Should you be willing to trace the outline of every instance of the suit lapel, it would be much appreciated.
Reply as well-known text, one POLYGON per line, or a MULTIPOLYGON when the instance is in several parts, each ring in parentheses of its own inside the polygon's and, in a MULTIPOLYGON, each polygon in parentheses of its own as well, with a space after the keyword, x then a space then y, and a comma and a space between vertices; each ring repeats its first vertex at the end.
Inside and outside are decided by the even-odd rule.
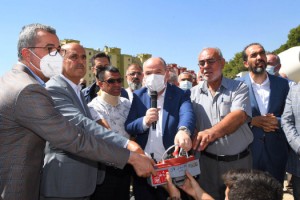
POLYGON ((269 75, 268 75, 270 83, 270 90, 269 99, 267 111, 269 113, 273 113, 269 111, 273 109, 271 109, 273 104, 272 101, 273 103, 272 99, 276 99, 275 95, 274 95, 275 93, 271 91, 274 91, 279 90, 277 89, 281 87, 278 87, 276 81, 274 81, 273 76, 269 75))
POLYGON ((146 89, 145 92, 142 97, 142 99, 143 97, 142 102, 145 102, 145 105, 147 109, 151 108, 151 99, 148 93, 148 89, 146 89))
POLYGON ((245 78, 245 82, 248 86, 249 90, 249 95, 251 103, 252 111, 252 115, 255 116, 259 116, 261 115, 257 101, 253 90, 252 85, 250 78, 250 74, 247 74, 245 78))
POLYGON ((92 117, 88 107, 86 103, 85 104, 85 99, 82 92, 80 91, 81 100, 83 105, 83 107, 85 111, 87 117, 91 119, 92 119, 92 117))
MULTIPOLYGON (((80 109, 80 111, 86 115, 87 117, 88 115, 85 108, 84 108, 79 99, 74 90, 61 76, 57 76, 56 79, 59 85, 60 85, 66 89, 73 97, 73 98, 75 101, 76 107, 80 109)), ((83 101, 83 105, 85 103, 84 99, 81 99, 83 101)), ((81 93, 81 98, 82 98, 82 94, 81 93)))
POLYGON ((169 111, 173 106, 173 100, 172 102, 173 97, 172 93, 174 92, 171 91, 172 89, 169 84, 167 84, 164 100, 163 118, 162 121, 162 135, 164 135, 165 131, 164 131, 166 127, 166 123, 169 116, 169 111))

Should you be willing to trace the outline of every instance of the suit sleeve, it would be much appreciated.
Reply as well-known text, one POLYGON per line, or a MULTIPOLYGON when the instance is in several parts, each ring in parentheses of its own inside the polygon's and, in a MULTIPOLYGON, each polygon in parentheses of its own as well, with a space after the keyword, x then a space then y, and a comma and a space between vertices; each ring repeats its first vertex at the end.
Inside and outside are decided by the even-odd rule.
POLYGON ((74 98, 78 97, 74 97, 60 86, 47 86, 47 89, 54 102, 55 106, 56 109, 72 123, 80 127, 86 131, 87 133, 97 135, 97 137, 101 137, 102 138, 106 141, 111 142, 121 147, 126 147, 128 140, 128 139, 115 132, 109 131, 98 124, 94 120, 90 119, 83 114, 75 105, 74 102, 74 98))
POLYGON ((191 94, 190 90, 186 90, 183 95, 182 97, 181 104, 179 111, 179 119, 178 128, 182 126, 184 126, 188 128, 191 132, 192 136, 194 134, 195 124, 195 116, 190 98, 191 94))
POLYGON ((299 134, 295 126, 295 113, 294 113, 292 104, 296 105, 300 102, 292 102, 297 100, 296 99, 295 97, 296 97, 294 93, 295 92, 294 87, 292 87, 287 97, 285 106, 284 111, 281 117, 281 121, 283 130, 287 138, 287 140, 292 149, 299 155, 300 153, 300 139, 299 134), (294 95, 294 99, 293 97, 294 95))
POLYGON ((134 92, 133 95, 133 99, 129 113, 125 123, 125 129, 129 135, 135 136, 139 134, 143 134, 147 132, 149 130, 144 130, 143 127, 143 119, 146 113, 146 111, 142 114, 141 115, 142 106, 144 106, 141 101, 137 96, 134 92))
POLYGON ((29 85, 21 91, 16 100, 14 114, 17 122, 23 126, 31 130, 45 140, 50 142, 55 147, 67 151, 76 155, 96 161, 102 162, 108 165, 115 166, 122 169, 127 162, 129 157, 129 152, 126 148, 121 148, 110 142, 107 142, 97 134, 91 134, 87 131, 85 131, 71 123, 54 108, 54 104, 51 98, 45 89, 39 85, 29 85))

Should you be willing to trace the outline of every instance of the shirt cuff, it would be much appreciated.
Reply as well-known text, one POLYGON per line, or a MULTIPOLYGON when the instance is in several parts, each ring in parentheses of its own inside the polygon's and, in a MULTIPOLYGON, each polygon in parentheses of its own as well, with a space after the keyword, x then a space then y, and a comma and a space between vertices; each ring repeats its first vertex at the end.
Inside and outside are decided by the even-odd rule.
POLYGON ((143 117, 143 130, 145 131, 150 128, 149 125, 148 127, 145 121, 145 117, 143 117))
POLYGON ((128 142, 129 144, 129 139, 127 139, 127 141, 125 143, 124 148, 127 148, 128 142))

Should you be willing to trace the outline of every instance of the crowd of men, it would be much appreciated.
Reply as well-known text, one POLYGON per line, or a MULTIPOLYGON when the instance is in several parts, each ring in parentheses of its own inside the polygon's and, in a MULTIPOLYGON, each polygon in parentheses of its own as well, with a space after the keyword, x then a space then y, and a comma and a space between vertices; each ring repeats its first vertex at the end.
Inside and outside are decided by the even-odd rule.
POLYGON ((95 76, 95 82, 88 87, 83 79, 87 69, 87 57, 84 49, 79 43, 70 43, 60 46, 55 28, 40 24, 30 24, 23 27, 19 35, 18 48, 18 61, 13 69, 0 78, 0 189, 1 199, 48 200, 68 200, 129 199, 132 194, 138 200, 191 199, 243 199, 246 194, 251 199, 282 199, 282 187, 286 171, 292 174, 292 183, 295 200, 300 199, 300 139, 299 135, 300 111, 300 86, 279 73, 280 60, 277 55, 267 52, 260 43, 252 43, 246 46, 243 51, 244 65, 250 73, 236 80, 226 78, 221 74, 226 63, 221 50, 215 47, 202 48, 198 56, 199 71, 196 78, 188 72, 184 72, 177 76, 176 72, 169 69, 164 59, 160 57, 148 58, 141 67, 137 62, 128 66, 125 75, 128 85, 126 89, 122 87, 123 79, 119 70, 110 64, 110 57, 104 53, 98 53, 92 57, 92 70, 95 76), (176 143, 175 153, 180 147, 186 151, 192 151, 199 155, 201 173, 196 180, 187 172, 185 184, 178 190, 167 173, 168 187, 151 187, 146 178, 156 174, 154 167, 155 162, 162 160, 165 151, 176 143), (131 185, 134 193, 130 194, 131 185))

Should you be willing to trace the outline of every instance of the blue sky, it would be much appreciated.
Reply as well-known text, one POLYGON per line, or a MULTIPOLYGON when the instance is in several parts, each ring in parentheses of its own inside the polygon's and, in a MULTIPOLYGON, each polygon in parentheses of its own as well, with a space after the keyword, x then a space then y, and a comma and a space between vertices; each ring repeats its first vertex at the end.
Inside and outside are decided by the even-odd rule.
POLYGON ((83 46, 97 49, 105 46, 121 48, 123 54, 135 55, 141 53, 149 53, 155 56, 163 57, 167 63, 174 63, 198 71, 197 56, 201 49, 205 47, 219 47, 227 61, 233 58, 235 53, 239 52, 248 44, 254 42, 260 42, 267 50, 272 51, 287 41, 287 36, 290 30, 300 25, 300 1, 294 0, 254 0, 250 1, 242 0, 141 0, 91 0, 85 1, 81 0, 53 0, 49 1, 35 0, 20 1, 12 0, 2 0, 0 10, 1 15, 0 22, 1 28, 0 47, 0 76, 10 69, 17 60, 17 45, 18 35, 23 25, 31 23, 40 23, 50 25, 56 28, 59 39, 75 39, 80 40, 83 46))

